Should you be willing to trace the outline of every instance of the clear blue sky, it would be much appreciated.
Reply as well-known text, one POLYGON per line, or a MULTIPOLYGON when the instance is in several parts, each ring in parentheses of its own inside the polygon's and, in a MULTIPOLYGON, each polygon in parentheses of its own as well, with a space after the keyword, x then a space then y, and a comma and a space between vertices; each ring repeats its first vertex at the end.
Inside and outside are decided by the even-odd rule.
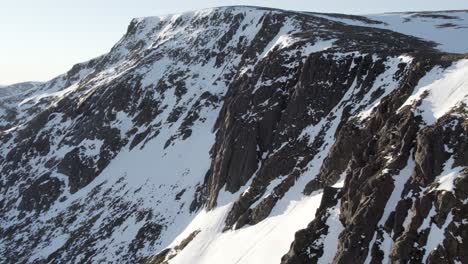
POLYGON ((185 1, 175 0, 58 0, 0 0, 0 84, 7 84, 16 82, 33 80, 44 81, 66 71, 75 63, 87 60, 107 52, 112 46, 124 33, 131 18, 136 17, 167 14, 218 6, 246 4, 245 5, 267 6, 295 10, 360 14, 379 13, 389 11, 404 11, 458 9, 468 9, 468 0, 394 0, 390 1, 362 0, 289 0, 284 1, 270 0, 233 1, 229 0, 191 0, 185 1))

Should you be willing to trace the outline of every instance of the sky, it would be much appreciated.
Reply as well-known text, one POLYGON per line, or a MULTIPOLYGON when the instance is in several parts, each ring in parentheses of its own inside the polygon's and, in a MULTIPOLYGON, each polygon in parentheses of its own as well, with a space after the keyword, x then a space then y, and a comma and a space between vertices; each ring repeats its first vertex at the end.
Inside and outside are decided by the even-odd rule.
POLYGON ((369 14, 386 12, 405 11, 468 9, 468 0, 394 0, 390 1, 364 0, 289 0, 285 1, 275 0, 252 0, 248 1, 214 0, 183 1, 179 0, 31 0, 0 0, 0 84, 8 84, 26 81, 46 81, 70 69, 74 64, 88 60, 108 52, 115 43, 123 36, 131 19, 137 17, 170 14, 218 6, 235 5, 244 5, 265 6, 293 10, 357 14, 369 14))

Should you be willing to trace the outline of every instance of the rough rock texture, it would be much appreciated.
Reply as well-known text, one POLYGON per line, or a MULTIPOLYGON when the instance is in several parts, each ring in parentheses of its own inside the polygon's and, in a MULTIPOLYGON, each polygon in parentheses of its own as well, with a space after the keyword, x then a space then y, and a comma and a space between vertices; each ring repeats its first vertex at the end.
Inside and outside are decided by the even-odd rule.
MULTIPOLYGON (((344 170, 345 182, 341 192, 340 207, 340 221, 344 228, 339 236, 337 252, 332 263, 349 263, 349 258, 359 263, 385 263, 390 259, 396 263, 463 263, 467 261, 463 251, 466 234, 460 230, 464 225, 465 198, 460 196, 460 190, 466 188, 466 142, 467 134, 465 106, 455 109, 450 113, 440 118, 435 124, 427 126, 421 125, 423 121, 408 108, 404 108, 395 114, 417 81, 433 63, 445 65, 443 61, 424 60, 411 71, 401 88, 381 102, 376 108, 373 115, 360 125, 345 124, 337 136, 337 140, 322 165, 321 171, 317 178, 306 186, 307 193, 325 186, 330 186, 344 170), (465 168, 454 182, 454 191, 437 190, 436 177, 443 172, 445 166, 465 168), (396 188, 395 184, 406 166, 409 179, 405 182, 399 182, 401 188, 396 188), (431 228, 438 228, 442 230, 442 238, 427 238, 431 228), (436 248, 426 248, 433 240, 442 239, 436 242, 436 248), (394 199, 390 199, 392 192, 401 191, 394 199), (451 156, 454 163, 445 165, 451 156), (394 241, 389 246, 389 240, 394 241)), ((313 234, 323 232, 323 216, 318 215, 308 228, 298 233, 289 253, 283 257, 283 263, 315 263, 325 249, 316 245, 323 238, 311 236, 306 240, 302 238, 304 233, 313 234)))
MULTIPOLYGON (((373 25, 380 23, 363 17, 336 15, 329 19, 322 15, 249 7, 226 7, 163 17, 134 19, 123 37, 108 54, 75 66, 67 73, 22 93, 0 98, 0 254, 2 263, 170 263, 196 242, 207 230, 192 232, 176 244, 178 237, 198 214, 229 205, 226 215, 213 229, 234 232, 260 223, 269 217, 278 204, 293 195, 304 197, 323 192, 321 205, 306 228, 297 232, 289 250, 278 263, 350 263, 412 262, 443 263, 467 262, 467 203, 468 129, 466 105, 459 104, 430 124, 424 118, 424 101, 430 91, 407 103, 430 72, 436 69, 443 71, 465 58, 461 55, 443 53, 434 49, 435 43, 383 29, 348 25, 334 21, 341 18, 354 19, 373 25), (457 175, 450 190, 440 178, 454 169, 457 175)), ((466 91, 466 82, 459 85, 466 91)))

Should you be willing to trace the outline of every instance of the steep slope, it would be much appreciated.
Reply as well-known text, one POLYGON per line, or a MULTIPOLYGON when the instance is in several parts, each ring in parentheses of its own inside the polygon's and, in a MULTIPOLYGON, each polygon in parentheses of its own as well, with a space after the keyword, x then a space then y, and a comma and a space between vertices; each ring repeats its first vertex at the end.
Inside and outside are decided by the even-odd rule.
POLYGON ((384 29, 346 24, 321 14, 311 14, 252 7, 224 7, 168 16, 134 19, 123 37, 108 54, 75 66, 67 73, 24 93, 0 99, 0 253, 5 263, 136 263, 276 263, 343 263, 351 257, 358 262, 378 262, 382 260, 436 262, 441 256, 451 261, 465 261, 466 195, 467 138, 466 107, 468 91, 468 59, 461 55, 443 53, 435 49, 436 43, 384 29))

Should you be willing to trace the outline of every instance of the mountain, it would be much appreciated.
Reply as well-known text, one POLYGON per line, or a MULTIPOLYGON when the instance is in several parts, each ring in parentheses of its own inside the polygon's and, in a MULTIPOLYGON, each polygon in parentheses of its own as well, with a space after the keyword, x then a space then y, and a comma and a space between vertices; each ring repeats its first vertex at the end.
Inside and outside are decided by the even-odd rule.
MULTIPOLYGON (((286 11, 267 8, 241 6, 216 8, 174 15, 133 19, 122 39, 105 55, 74 66, 70 71, 38 87, 13 96, 0 98, 0 263, 351 263, 468 263, 468 239, 468 121, 468 55, 445 50, 451 43, 396 32, 385 16, 371 17, 286 11)), ((439 13, 423 13, 407 23, 429 30, 429 25, 439 23, 439 13)), ((460 10, 457 24, 466 23, 466 12, 460 10)), ((398 19, 414 15, 390 14, 398 19)), ((465 43, 468 35, 459 35, 460 41, 465 43)), ((440 27, 431 27, 438 32, 446 32, 440 27)))
POLYGON ((454 10, 450 11, 424 12, 388 13, 373 15, 368 15, 364 17, 336 14, 314 14, 331 20, 352 25, 375 27, 386 29, 432 41, 437 43, 437 48, 445 52, 458 53, 468 53, 468 38, 462 36, 468 35, 468 10, 454 10))
POLYGON ((39 82, 21 82, 23 83, 19 83, 8 85, 0 85, 0 97, 3 97, 15 95, 40 86, 42 84, 39 82))

